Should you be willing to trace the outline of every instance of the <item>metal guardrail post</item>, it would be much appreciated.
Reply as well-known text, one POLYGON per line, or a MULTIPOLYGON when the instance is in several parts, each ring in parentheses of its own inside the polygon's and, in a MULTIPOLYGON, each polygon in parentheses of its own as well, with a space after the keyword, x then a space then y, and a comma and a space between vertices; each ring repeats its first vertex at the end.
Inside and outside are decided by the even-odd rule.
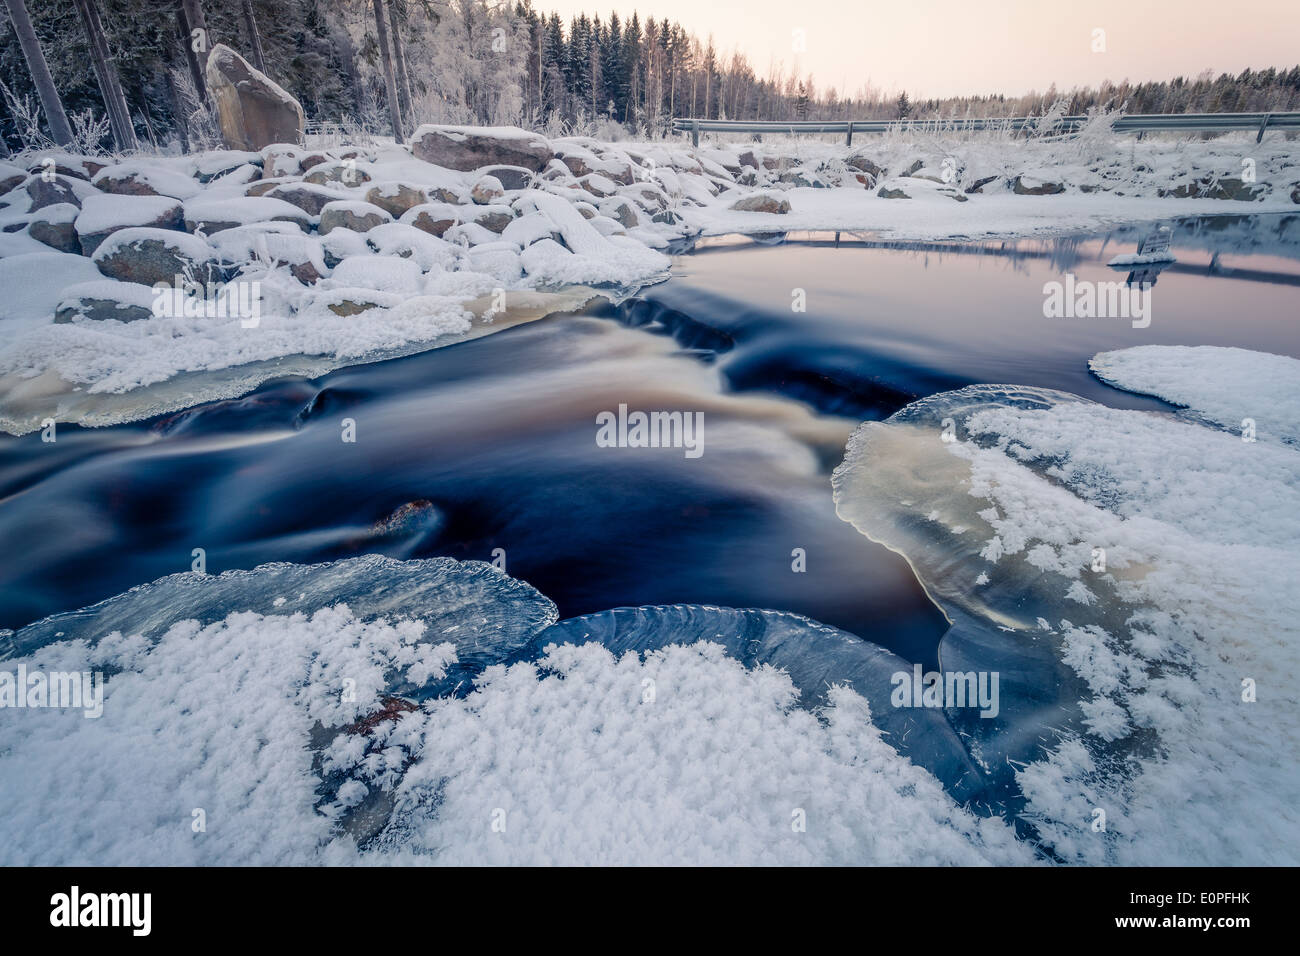
POLYGON ((699 120, 696 118, 693 122, 692 131, 692 141, 693 147, 698 148, 699 144, 699 120))
POLYGON ((1256 142, 1260 143, 1267 127, 1272 114, 1270 113, 1265 113, 1258 130, 1256 142))
POLYGON ((854 125, 853 121, 848 121, 847 126, 845 143, 846 147, 851 147, 854 125))

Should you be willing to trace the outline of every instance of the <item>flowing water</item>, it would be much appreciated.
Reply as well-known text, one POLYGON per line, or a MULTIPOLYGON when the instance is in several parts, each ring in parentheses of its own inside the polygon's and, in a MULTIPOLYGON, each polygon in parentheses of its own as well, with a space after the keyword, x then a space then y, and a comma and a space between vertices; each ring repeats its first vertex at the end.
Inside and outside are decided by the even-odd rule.
POLYGON ((568 617, 624 606, 691 603, 797 612, 871 640, 909 659, 930 664, 947 625, 901 557, 868 540, 835 515, 829 478, 856 423, 887 416, 916 398, 980 381, 1062 389, 1116 407, 1162 409, 1159 401, 1114 390, 1089 375, 1086 362, 1095 352, 1142 344, 1217 344, 1299 355, 1300 217, 1273 217, 1176 222, 1173 247, 1179 262, 1162 270, 1152 291, 1150 327, 1134 329, 1126 319, 1045 319, 1043 285, 1072 272, 1081 280, 1123 281, 1107 260, 1135 250, 1138 231, 1009 243, 888 243, 869 236, 814 234, 757 241, 732 237, 704 242, 675 258, 672 279, 616 306, 604 303, 439 350, 344 369, 313 379, 281 377, 245 396, 134 424, 94 430, 61 425, 54 444, 36 434, 0 440, 0 627, 18 627, 54 612, 82 607, 166 574, 190 569, 200 548, 209 573, 279 561, 309 563, 368 553, 503 560, 509 574, 535 585, 568 617), (703 412, 702 454, 691 458, 680 448, 603 447, 596 441, 598 414, 628 410, 703 412))

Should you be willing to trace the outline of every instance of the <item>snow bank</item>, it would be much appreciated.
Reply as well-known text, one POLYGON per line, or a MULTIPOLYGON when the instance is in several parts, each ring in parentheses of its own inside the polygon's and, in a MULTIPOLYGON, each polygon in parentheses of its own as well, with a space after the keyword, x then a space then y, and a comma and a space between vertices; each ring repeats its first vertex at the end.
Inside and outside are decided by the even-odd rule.
MULTIPOLYGON (((1300 452, 1280 443, 1243 443, 1238 436, 1153 413, 1110 409, 1060 393, 1008 386, 974 386, 916 402, 886 421, 860 425, 833 480, 838 513, 865 534, 905 554, 954 625, 939 647, 945 669, 1000 671, 1004 714, 991 722, 949 712, 992 779, 1020 791, 1010 805, 1064 861, 1136 865, 1295 864, 1300 840, 1300 641, 1300 593, 1300 452)), ((1195 390, 1200 378, 1180 380, 1179 389, 1195 390)))
POLYGON ((791 678, 767 665, 747 667, 710 642, 620 655, 597 644, 549 644, 535 661, 507 662, 554 619, 554 607, 532 589, 482 564, 438 560, 401 562, 374 556, 318 566, 271 565, 249 572, 174 575, 73 614, 60 615, 11 636, 5 669, 108 672, 101 717, 87 719, 81 710, 15 709, 0 727, 0 863, 82 864, 541 863, 1026 864, 1034 857, 1005 824, 960 810, 930 775, 896 754, 873 725, 868 704, 846 687, 829 688, 821 716, 798 708, 791 678))
POLYGON ((1097 354, 1090 362, 1091 371, 1104 381, 1124 390, 1155 396, 1185 408, 1209 422, 1241 434, 1247 419, 1254 425, 1254 434, 1259 440, 1278 439, 1291 444, 1300 443, 1300 360, 1285 356, 1227 347, 1142 346, 1097 354))

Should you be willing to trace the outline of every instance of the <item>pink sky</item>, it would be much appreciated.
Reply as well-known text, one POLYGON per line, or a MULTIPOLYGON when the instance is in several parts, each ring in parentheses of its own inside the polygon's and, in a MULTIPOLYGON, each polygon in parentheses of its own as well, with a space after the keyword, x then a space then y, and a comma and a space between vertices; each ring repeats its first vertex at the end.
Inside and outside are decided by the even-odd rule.
POLYGON ((1056 83, 1060 89, 1128 78, 1134 81, 1195 75, 1208 68, 1217 73, 1300 63, 1300 0, 1251 0, 1234 4, 1204 0, 1038 0, 890 0, 884 3, 820 0, 532 0, 539 11, 560 13, 566 23, 574 12, 600 13, 605 20, 610 10, 676 20, 703 39, 711 32, 719 49, 728 52, 738 46, 762 76, 774 60, 815 76, 819 89, 835 88, 854 92, 865 83, 888 93, 906 89, 913 98, 989 91, 1016 95, 1056 83), (797 55, 792 49, 795 29, 805 31, 806 51, 797 55), (1105 52, 1093 53, 1093 30, 1105 30, 1105 52))

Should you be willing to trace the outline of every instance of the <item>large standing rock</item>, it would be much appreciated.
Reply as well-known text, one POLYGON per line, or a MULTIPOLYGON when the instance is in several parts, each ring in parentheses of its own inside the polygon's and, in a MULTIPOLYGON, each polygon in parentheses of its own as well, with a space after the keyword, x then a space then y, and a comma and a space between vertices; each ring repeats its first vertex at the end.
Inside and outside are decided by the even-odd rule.
POLYGON ((412 152, 418 158, 435 165, 450 169, 469 171, 492 165, 520 166, 535 172, 540 171, 555 155, 548 141, 542 136, 514 127, 485 128, 461 126, 425 125, 418 128, 412 140, 412 152))
POLYGON ((223 138, 228 149, 259 150, 276 143, 293 143, 301 141, 304 127, 304 113, 298 101, 268 77, 255 69, 233 50, 223 44, 216 44, 209 53, 206 70, 206 82, 216 110, 223 138))

